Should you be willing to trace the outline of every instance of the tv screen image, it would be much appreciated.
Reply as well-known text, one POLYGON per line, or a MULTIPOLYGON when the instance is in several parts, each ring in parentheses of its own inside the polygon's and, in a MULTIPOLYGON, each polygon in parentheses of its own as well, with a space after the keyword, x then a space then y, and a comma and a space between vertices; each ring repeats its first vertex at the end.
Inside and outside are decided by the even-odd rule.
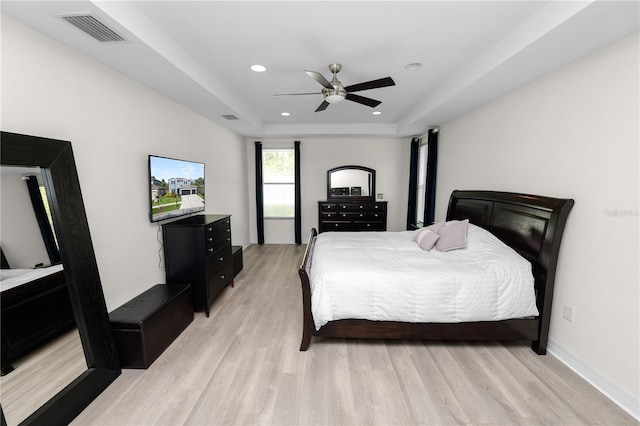
POLYGON ((151 155, 149 155, 150 211, 150 222, 155 222, 200 212, 205 210, 205 167, 203 163, 151 155))

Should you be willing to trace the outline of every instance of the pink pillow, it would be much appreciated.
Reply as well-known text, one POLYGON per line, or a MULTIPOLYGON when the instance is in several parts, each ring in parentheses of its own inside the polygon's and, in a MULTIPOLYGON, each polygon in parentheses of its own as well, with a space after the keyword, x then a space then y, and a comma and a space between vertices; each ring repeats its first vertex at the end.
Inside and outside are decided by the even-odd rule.
POLYGON ((447 251, 456 249, 465 248, 467 243, 467 230, 469 221, 466 219, 462 221, 451 221, 447 222, 437 231, 440 237, 436 242, 436 249, 439 251, 447 251))
POLYGON ((427 251, 432 249, 435 244, 440 237, 439 235, 428 228, 422 228, 414 238, 414 241, 416 241, 420 248, 427 251))
POLYGON ((443 221, 441 222, 437 222, 430 225, 426 227, 426 229, 430 229, 433 232, 438 233, 439 230, 444 226, 445 222, 443 221))

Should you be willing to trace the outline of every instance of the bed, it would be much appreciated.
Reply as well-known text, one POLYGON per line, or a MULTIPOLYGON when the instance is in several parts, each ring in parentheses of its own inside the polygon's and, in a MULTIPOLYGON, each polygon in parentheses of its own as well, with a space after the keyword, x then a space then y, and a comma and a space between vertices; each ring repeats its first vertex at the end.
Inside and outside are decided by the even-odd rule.
MULTIPOLYGON (((393 315, 364 318, 357 310, 352 317, 342 312, 340 319, 324 318, 314 318, 314 311, 319 312, 312 304, 312 299, 318 303, 318 290, 312 291, 313 286, 319 279, 313 268, 315 262, 318 267, 327 261, 321 247, 329 238, 321 238, 319 253, 315 251, 318 238, 316 230, 312 229, 299 272, 302 287, 303 315, 303 330, 300 351, 308 350, 313 337, 425 340, 517 340, 530 341, 533 350, 541 356, 546 353, 554 283, 559 251, 563 232, 569 212, 574 204, 573 200, 522 194, 491 191, 454 191, 450 197, 446 221, 468 220, 470 234, 486 230, 526 261, 531 273, 534 310, 515 312, 495 320, 475 320, 473 315, 441 320, 438 315, 422 314, 409 319, 396 319, 393 315)), ((372 282, 366 279, 367 271, 358 271, 357 262, 353 262, 352 271, 344 273, 357 289, 348 294, 355 295, 372 282)), ((401 252, 405 248, 409 250, 407 241, 390 242, 384 239, 380 233, 362 233, 362 240, 366 239, 368 234, 379 234, 373 238, 383 239, 385 245, 395 247, 397 261, 411 259, 415 254, 401 252)), ((401 281, 407 267, 399 264, 387 271, 375 273, 401 281)), ((399 241, 408 237, 396 233, 399 241)), ((353 240, 350 244, 359 244, 352 235, 353 240)))
POLYGON ((21 357, 30 353, 76 325, 62 265, 57 265, 32 269, 6 269, 7 265, 3 265, 0 275, 1 351, 1 367, 3 375, 12 371, 14 362, 21 357))

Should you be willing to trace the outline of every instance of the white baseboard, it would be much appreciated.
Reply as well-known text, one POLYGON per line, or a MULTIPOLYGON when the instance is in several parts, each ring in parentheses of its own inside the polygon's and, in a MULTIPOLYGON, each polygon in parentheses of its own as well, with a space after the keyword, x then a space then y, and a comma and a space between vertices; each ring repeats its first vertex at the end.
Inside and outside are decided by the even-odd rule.
POLYGON ((638 397, 625 390, 605 376, 592 366, 582 361, 571 352, 549 337, 547 348, 549 352, 597 389, 612 401, 636 419, 640 421, 640 401, 638 397))

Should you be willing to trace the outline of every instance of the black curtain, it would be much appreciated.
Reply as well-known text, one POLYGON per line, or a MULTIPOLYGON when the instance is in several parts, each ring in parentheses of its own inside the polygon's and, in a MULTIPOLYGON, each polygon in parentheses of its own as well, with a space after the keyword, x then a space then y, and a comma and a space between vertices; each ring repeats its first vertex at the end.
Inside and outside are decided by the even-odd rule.
POLYGON ((34 211, 51 264, 53 264, 61 262, 60 252, 56 243, 54 234, 47 216, 39 185, 36 176, 30 175, 25 178, 29 194, 33 207, 34 211))
POLYGON ((413 229, 417 222, 416 219, 417 199, 418 179, 419 144, 421 139, 414 137, 411 141, 410 164, 410 173, 407 218, 407 230, 413 229))
POLYGON ((428 133, 427 159, 425 199, 424 224, 427 225, 434 222, 436 186, 437 164, 438 140, 438 129, 430 129, 428 133))
POLYGON ((295 173, 295 211, 294 215, 295 237, 295 244, 302 244, 301 219, 301 194, 300 171, 300 141, 294 141, 295 173))
POLYGON ((255 169, 256 203, 256 210, 258 242, 260 244, 264 244, 264 226, 263 183, 262 160, 262 146, 261 142, 257 141, 255 143, 255 169))

